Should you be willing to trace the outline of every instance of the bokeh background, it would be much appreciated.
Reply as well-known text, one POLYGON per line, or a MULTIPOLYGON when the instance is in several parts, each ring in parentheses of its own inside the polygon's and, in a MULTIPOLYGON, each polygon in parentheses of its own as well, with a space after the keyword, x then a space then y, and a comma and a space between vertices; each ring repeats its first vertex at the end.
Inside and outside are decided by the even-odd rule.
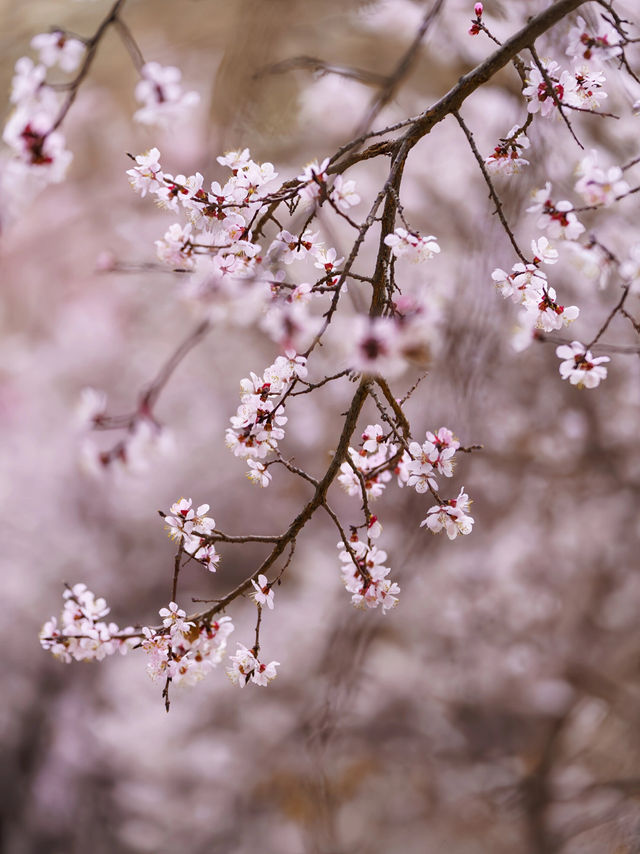
MULTIPOLYGON (((280 533, 309 493, 306 484, 279 470, 267 493, 254 488, 223 443, 224 430, 237 405, 239 379, 272 363, 278 350, 254 329, 218 330, 185 359, 160 398, 157 413, 173 435, 173 449, 149 459, 146 469, 91 478, 78 463, 82 441, 73 412, 84 386, 105 389, 111 412, 130 411, 140 390, 198 319, 169 272, 100 272, 106 255, 132 267, 156 260, 153 244, 175 219, 130 192, 127 155, 158 145, 166 170, 222 178, 216 155, 242 145, 289 177, 351 137, 376 90, 354 79, 302 69, 269 74, 264 68, 299 55, 384 74, 394 70, 429 5, 402 0, 376 2, 289 0, 130 0, 124 15, 146 58, 181 67, 186 87, 199 90, 202 103, 190 122, 163 133, 133 124, 135 72, 116 36, 110 33, 64 127, 74 159, 67 181, 30 200, 1 199, 0 395, 3 599, 2 640, 3 701, 0 707, 2 850, 10 854, 167 854, 176 850, 204 854, 386 852, 471 854, 640 852, 640 720, 639 410, 640 366, 636 355, 614 357, 606 382, 596 391, 580 391, 561 381, 550 343, 517 354, 509 343, 515 314, 496 294, 489 274, 515 260, 492 212, 481 176, 457 124, 449 118, 418 145, 409 161, 401 197, 413 227, 437 235, 443 253, 426 268, 398 265, 408 289, 430 288, 439 329, 431 370, 408 406, 415 437, 446 424, 464 444, 481 443, 485 450, 459 461, 452 490, 464 485, 473 499, 474 533, 451 542, 417 528, 429 504, 414 492, 390 487, 375 508, 385 527, 381 542, 402 592, 398 609, 386 615, 353 609, 339 579, 335 530, 320 516, 306 527, 261 633, 263 656, 281 661, 280 676, 267 688, 234 689, 221 668, 196 687, 175 691, 168 716, 140 652, 94 664, 63 665, 39 649, 37 630, 59 607, 62 582, 83 582, 108 601, 118 624, 153 623, 170 596, 173 551, 156 513, 184 494, 209 504, 220 528, 233 532, 280 533)), ((449 0, 425 39, 417 64, 376 124, 381 126, 422 111, 492 49, 487 40, 467 36, 472 3, 449 0)), ((509 217, 524 245, 539 233, 526 209, 530 192, 552 180, 560 198, 574 198, 572 171, 581 153, 560 122, 533 125, 530 170, 499 185, 509 217)), ((1 0, 1 90, 8 94, 13 63, 51 23, 88 36, 109 4, 1 0)), ((292 405, 285 451, 317 475, 334 445, 352 387, 346 379, 292 405)), ((613 66, 607 72, 608 104, 620 121, 576 117, 579 137, 615 165, 637 156, 638 121, 630 109, 640 90, 613 66)), ((516 72, 506 69, 462 109, 485 155, 524 113, 516 72)), ((602 287, 567 259, 551 272, 561 298, 582 308, 573 336, 589 341, 619 297, 616 275, 602 287)), ((251 572, 263 554, 259 548, 221 547, 222 565, 214 577, 189 568, 182 577, 182 598, 219 596, 251 572)), ((585 222, 621 258, 638 238, 639 204, 636 195, 585 222)), ((487 20, 503 38, 546 4, 487 2, 487 20)), ((353 170, 362 198, 371 198, 384 180, 383 164, 370 163, 353 170)), ((237 639, 251 645, 255 608, 246 600, 232 610, 237 639)), ((568 21, 544 39, 538 51, 563 61, 568 21)), ((345 522, 358 521, 358 506, 334 485, 329 497, 345 522)), ((637 347, 630 325, 616 319, 605 339, 637 347)), ((393 385, 399 395, 419 376, 410 371, 393 385)), ((335 224, 335 245, 344 252, 349 236, 335 224)))

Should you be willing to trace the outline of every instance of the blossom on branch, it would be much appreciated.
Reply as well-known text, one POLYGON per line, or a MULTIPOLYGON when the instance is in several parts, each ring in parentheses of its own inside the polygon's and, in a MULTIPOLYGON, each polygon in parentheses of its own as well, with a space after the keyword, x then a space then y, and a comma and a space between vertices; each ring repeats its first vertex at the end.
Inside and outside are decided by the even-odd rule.
POLYGON ((603 367, 604 363, 609 362, 610 358, 606 356, 594 358, 589 350, 584 347, 579 341, 574 341, 569 345, 559 346, 556 350, 556 355, 563 360, 558 368, 563 379, 568 379, 571 384, 581 388, 591 389, 597 387, 601 381, 607 378, 607 368, 603 367))
POLYGON ((147 62, 140 71, 141 79, 135 89, 135 97, 144 105, 134 113, 134 119, 144 124, 167 125, 181 119, 186 111, 199 102, 199 96, 196 91, 184 92, 181 85, 181 73, 179 69, 173 66, 162 66, 156 62, 147 62))

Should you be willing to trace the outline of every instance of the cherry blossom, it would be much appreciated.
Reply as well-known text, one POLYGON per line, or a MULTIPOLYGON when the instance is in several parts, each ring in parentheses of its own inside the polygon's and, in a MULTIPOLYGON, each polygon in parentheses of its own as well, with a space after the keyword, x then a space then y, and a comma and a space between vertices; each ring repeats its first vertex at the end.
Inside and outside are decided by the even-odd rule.
POLYGON ((588 205, 600 205, 608 207, 619 197, 629 192, 630 188, 628 184, 623 178, 622 170, 618 167, 612 167, 605 169, 598 166, 598 155, 596 151, 591 151, 579 164, 577 173, 580 177, 575 186, 575 190, 582 196, 588 205))
POLYGON ((249 471, 247 473, 247 478, 253 483, 263 488, 269 487, 272 477, 271 473, 268 470, 259 460, 248 458, 247 463, 249 467, 249 471))
POLYGON ((527 109, 530 114, 539 112, 544 117, 550 116, 556 107, 556 101, 561 103, 566 100, 571 103, 577 86, 574 76, 566 70, 562 70, 557 62, 543 60, 542 64, 553 88, 553 94, 551 88, 537 67, 533 67, 528 71, 527 84, 522 93, 529 101, 527 109))
POLYGON ((269 248, 268 254, 273 256, 278 260, 286 264, 290 264, 295 261, 304 259, 309 252, 314 252, 320 244, 317 239, 319 235, 308 230, 298 237, 286 230, 281 230, 269 248))
POLYGON ((39 52, 39 61, 48 67, 58 65, 64 72, 72 72, 77 68, 86 51, 85 45, 77 39, 70 37, 60 29, 47 33, 42 33, 32 38, 31 46, 39 52))
POLYGON ((142 154, 135 157, 136 166, 127 171, 132 188, 144 197, 149 190, 156 192, 163 184, 164 178, 159 161, 160 155, 160 151, 155 147, 142 154))
POLYGON ((338 543, 339 558, 343 565, 342 570, 343 582, 348 592, 352 594, 351 603, 358 607, 376 608, 380 605, 383 613, 397 605, 400 589, 398 585, 387 578, 390 571, 384 564, 388 554, 374 545, 370 546, 353 536, 350 541, 348 547, 342 542, 338 543))
POLYGON ((437 238, 432 235, 426 236, 422 236, 416 233, 411 233, 401 227, 397 227, 393 234, 387 235, 384 240, 385 244, 391 248, 394 255, 399 258, 406 257, 415 263, 421 262, 432 258, 441 251, 437 242, 437 238))
POLYGON ((227 673, 233 684, 242 688, 250 681, 263 687, 268 685, 277 675, 276 669, 280 663, 276 661, 265 664, 259 661, 254 652, 238 642, 236 654, 230 657, 231 666, 227 668, 227 673))
POLYGON ((307 202, 312 202, 319 198, 323 190, 326 186, 327 177, 326 170, 329 164, 329 158, 325 158, 320 164, 315 160, 305 166, 301 174, 297 175, 297 180, 304 183, 298 191, 299 196, 307 202))
POLYGON ((345 180, 342 175, 337 175, 334 181, 329 197, 341 212, 347 213, 351 207, 357 206, 361 202, 361 197, 355 192, 356 184, 355 180, 345 180))
POLYGON ((551 198, 551 183, 547 182, 544 188, 531 194, 534 202, 526 211, 541 214, 537 221, 537 227, 546 230, 550 238, 562 238, 568 240, 575 240, 585 231, 584 227, 577 219, 576 215, 572 212, 574 207, 571 202, 564 200, 554 203, 551 198))
POLYGON ((202 504, 194 510, 191 499, 181 498, 178 502, 174 503, 169 510, 170 515, 164 516, 170 538, 177 541, 182 541, 186 550, 196 554, 202 544, 202 539, 210 534, 215 528, 215 520, 206 515, 209 509, 209 504, 202 504))
POLYGON ((252 579, 252 583, 255 592, 252 594, 255 602, 262 606, 267 605, 269 609, 274 609, 274 592, 271 587, 266 576, 259 573, 257 581, 252 579))
POLYGON ((75 414, 78 425, 85 428, 92 427, 100 423, 106 412, 107 396, 105 392, 91 388, 86 388, 82 390, 80 399, 76 407, 75 414))
POLYGON ((60 622, 54 617, 45 623, 40 632, 40 642, 43 648, 66 663, 73 661, 102 660, 107 656, 117 653, 124 654, 136 643, 129 635, 134 631, 130 627, 122 630, 114 623, 106 623, 101 620, 111 611, 103 598, 96 598, 83 582, 65 590, 63 597, 64 604, 60 622))
POLYGON ((460 534, 466 535, 470 534, 474 523, 474 518, 467 514, 470 504, 468 496, 462 487, 456 499, 449 499, 443 504, 430 508, 425 519, 420 523, 420 527, 427 526, 434 534, 444 529, 449 539, 453 540, 460 534))
POLYGON ((638 292, 638 288, 640 281, 640 242, 631 246, 629 252, 629 258, 620 265, 620 275, 622 279, 631 283, 633 292, 638 292))
POLYGON ((484 160, 489 173, 495 175, 512 175, 521 172, 522 168, 529 165, 529 161, 521 156, 521 151, 530 148, 530 141, 516 124, 510 130, 495 148, 492 154, 484 160))
POLYGON ((382 374, 389 377, 397 376, 405 370, 406 366, 401 350, 402 344, 399 325, 392 318, 371 318, 358 315, 348 325, 349 338, 345 342, 348 348, 347 362, 354 370, 369 374, 382 374))
POLYGON ((152 124, 167 125, 182 118, 184 112, 199 102, 199 94, 193 91, 184 93, 181 84, 181 73, 179 69, 173 66, 162 66, 156 62, 148 62, 140 69, 141 79, 136 86, 135 93, 136 99, 144 104, 134 115, 134 119, 144 124, 152 124))
POLYGON ((499 268, 493 271, 492 279, 503 297, 507 298, 511 297, 514 302, 522 304, 527 304, 540 299, 547 287, 547 278, 545 273, 539 270, 535 264, 523 264, 519 262, 514 265, 510 274, 499 268))
POLYGON ((534 264, 544 263, 550 265, 557 263, 559 256, 558 251, 551 246, 548 240, 544 235, 537 240, 532 240, 531 247, 534 257, 534 264))
POLYGON ((591 353, 578 341, 574 341, 569 345, 559 346, 556 350, 556 355, 563 360, 558 368, 563 379, 568 379, 571 384, 581 388, 596 388, 607 376, 607 368, 602 366, 611 359, 606 356, 594 358, 591 353))
POLYGON ((595 36, 582 17, 578 15, 575 26, 569 30, 566 54, 570 57, 592 63, 598 64, 602 61, 618 56, 620 52, 619 39, 616 31, 604 21, 599 20, 599 32, 595 36))
POLYGON ((576 106, 580 106, 584 109, 597 110, 608 96, 602 89, 606 79, 602 72, 590 69, 586 64, 576 64, 574 67, 576 106))

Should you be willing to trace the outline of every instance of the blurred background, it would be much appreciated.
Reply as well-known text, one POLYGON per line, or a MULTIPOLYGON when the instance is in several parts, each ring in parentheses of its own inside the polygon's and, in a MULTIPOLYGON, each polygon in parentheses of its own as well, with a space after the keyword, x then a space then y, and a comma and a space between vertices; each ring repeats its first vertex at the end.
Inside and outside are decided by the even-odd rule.
MULTIPOLYGON (((111 413, 130 411, 140 390, 198 320, 195 310, 178 297, 178 275, 162 271, 104 272, 105 258, 135 267, 155 260, 154 243, 176 218, 134 194, 127 184, 127 156, 158 145, 165 170, 220 180, 225 174, 214 158, 227 149, 249 146, 254 159, 271 161, 285 179, 351 138, 377 90, 356 79, 278 64, 299 55, 387 75, 407 49, 429 4, 399 0, 235 0, 129 0, 123 13, 147 60, 180 66, 186 88, 200 91, 201 104, 190 122, 163 133, 133 124, 135 72, 117 36, 109 33, 64 128, 74 159, 67 180, 21 205, 1 198, 0 395, 3 596, 2 645, 4 700, 0 707, 2 850, 10 854, 167 854, 176 850, 204 854, 347 854, 640 853, 639 399, 638 355, 613 357, 606 382, 593 392, 563 384, 551 343, 515 353, 510 341, 516 313, 495 293, 490 272, 515 260, 490 206, 485 185, 457 124, 448 118, 415 148, 408 164, 401 197, 412 226, 437 236, 443 252, 426 267, 398 264, 398 279, 409 291, 430 288, 438 328, 431 371, 407 406, 416 440, 446 424, 464 445, 483 444, 484 450, 459 461, 450 493, 464 486, 473 499, 474 533, 451 542, 417 527, 431 502, 392 485, 374 507, 385 528, 380 542, 402 591, 397 609, 385 615, 353 609, 340 580, 335 531, 320 515, 305 528, 261 632, 263 656, 281 662, 279 677, 267 688, 234 689, 221 668, 195 687, 174 691, 168 716, 140 652, 98 663, 64 665, 40 650, 37 633, 45 619, 59 610, 63 582, 83 582, 108 601, 118 624, 154 623, 170 595, 173 551, 156 513, 183 495, 208 503, 219 527, 232 533, 280 533, 309 495, 308 485, 279 469, 267 494, 253 487, 224 445, 224 430, 238 403, 238 382, 252 370, 259 374, 278 354, 270 339, 253 329, 217 330, 183 361, 156 407, 174 442, 139 471, 114 470, 97 479, 83 471, 75 409, 84 386, 106 390, 111 413)), ((467 36, 473 3, 449 0, 429 31, 413 71, 375 123, 380 127, 422 111, 492 50, 489 40, 467 36)), ((532 166, 525 174, 498 182, 508 216, 525 248, 539 233, 526 209, 530 193, 552 180, 556 197, 574 199, 572 170, 582 154, 560 122, 539 122, 530 129, 532 166)), ((8 95, 13 66, 34 36, 54 25, 89 36, 109 7, 108 2, 0 1, 1 90, 8 95)), ((345 379, 291 405, 285 452, 314 474, 322 473, 354 386, 345 379)), ((574 125, 587 150, 596 146, 611 165, 637 157, 638 121, 630 107, 640 94, 612 65, 607 71, 608 109, 622 116, 618 122, 578 116, 574 125)), ((462 111, 485 157, 524 113, 516 72, 507 68, 466 103, 462 111)), ((620 296, 615 274, 603 287, 566 257, 551 273, 561 301, 582 308, 568 336, 590 340, 620 296)), ((223 547, 218 574, 187 568, 181 580, 181 603, 220 596, 250 573, 264 554, 259 547, 223 547)), ((583 221, 622 259, 638 237, 638 196, 583 221)), ((503 38, 546 4, 486 3, 486 22, 503 38)), ((359 216, 384 181, 384 164, 373 161, 352 170, 363 199, 359 216)), ((237 641, 252 644, 255 607, 243 600, 232 610, 237 641)), ((537 52, 563 62, 569 21, 543 39, 537 52)), ((359 506, 335 485, 329 499, 346 524, 359 520, 359 506)), ((630 325, 616 319, 604 340, 637 347, 630 325)), ((401 396, 419 375, 411 370, 393 385, 401 396)), ((350 237, 336 226, 333 242, 343 255, 350 237)), ((366 409, 361 429, 376 418, 366 409)), ((628 311, 640 317, 637 296, 628 311)))

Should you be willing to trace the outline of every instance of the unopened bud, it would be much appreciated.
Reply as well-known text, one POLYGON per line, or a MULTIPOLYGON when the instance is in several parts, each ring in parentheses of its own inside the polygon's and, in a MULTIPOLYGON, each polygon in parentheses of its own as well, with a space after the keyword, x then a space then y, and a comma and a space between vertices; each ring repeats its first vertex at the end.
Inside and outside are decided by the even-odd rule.
POLYGON ((476 15, 478 18, 482 16, 483 12, 483 5, 481 2, 477 2, 474 7, 474 11, 476 15))

